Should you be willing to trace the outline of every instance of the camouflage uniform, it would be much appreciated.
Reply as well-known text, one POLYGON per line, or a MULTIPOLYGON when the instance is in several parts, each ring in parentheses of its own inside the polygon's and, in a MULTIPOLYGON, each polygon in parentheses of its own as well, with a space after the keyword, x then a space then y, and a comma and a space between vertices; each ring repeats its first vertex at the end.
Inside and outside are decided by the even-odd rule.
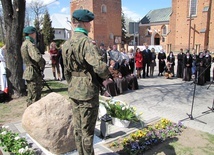
POLYGON ((41 98, 42 85, 42 81, 43 77, 42 73, 44 69, 45 65, 45 61, 42 56, 38 49, 36 47, 34 43, 32 38, 28 36, 26 36, 26 38, 21 47, 21 53, 23 60, 23 62, 26 66, 26 68, 23 75, 23 79, 25 79, 27 83, 28 96, 27 103, 28 101, 27 106, 28 106, 41 98))
POLYGON ((94 41, 90 39, 87 35, 81 32, 75 32, 72 36, 71 40, 66 41, 62 49, 63 62, 64 64, 65 77, 68 83, 68 92, 72 106, 74 131, 75 139, 76 144, 79 155, 94 155, 93 142, 94 131, 98 113, 99 103, 99 90, 98 83, 96 79, 97 75, 103 79, 107 78, 109 73, 106 63, 102 62, 100 57, 98 49, 94 43, 94 41))

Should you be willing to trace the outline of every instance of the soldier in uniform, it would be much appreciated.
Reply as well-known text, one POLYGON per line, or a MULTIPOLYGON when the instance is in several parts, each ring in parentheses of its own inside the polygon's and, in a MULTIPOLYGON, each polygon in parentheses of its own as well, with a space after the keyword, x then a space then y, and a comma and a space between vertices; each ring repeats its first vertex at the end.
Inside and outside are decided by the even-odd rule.
POLYGON ((72 106, 73 120, 75 141, 76 145, 79 155, 94 155, 93 143, 93 139, 96 122, 98 114, 99 102, 99 84, 97 78, 99 75, 99 78, 106 79, 109 73, 106 63, 102 61, 102 57, 99 53, 99 50, 94 41, 88 37, 88 33, 90 32, 91 24, 90 22, 94 19, 94 14, 88 10, 83 9, 79 10, 75 10, 72 15, 72 22, 74 26, 74 32, 70 40, 66 41, 63 46, 62 51, 63 60, 64 66, 65 77, 68 84, 68 93, 72 106))
POLYGON ((25 27, 23 31, 25 35, 25 40, 22 44, 21 49, 21 53, 23 60, 23 62, 26 66, 23 76, 23 79, 25 79, 27 83, 28 97, 27 102, 27 106, 31 105, 34 102, 40 99, 41 97, 42 87, 43 71, 45 67, 45 61, 40 52, 37 48, 36 45, 36 28, 31 26, 27 26, 29 27, 25 27))

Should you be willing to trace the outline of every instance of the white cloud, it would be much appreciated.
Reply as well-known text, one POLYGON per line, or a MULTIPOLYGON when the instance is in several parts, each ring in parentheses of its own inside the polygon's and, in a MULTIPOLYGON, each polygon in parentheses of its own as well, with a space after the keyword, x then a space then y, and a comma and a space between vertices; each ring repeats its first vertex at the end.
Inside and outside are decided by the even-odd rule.
POLYGON ((66 7, 62 8, 60 12, 63 13, 67 13, 67 15, 70 11, 69 7, 66 7))
POLYGON ((122 7, 122 10, 124 14, 126 17, 131 19, 137 22, 138 21, 143 18, 142 16, 130 10, 126 7, 122 7))

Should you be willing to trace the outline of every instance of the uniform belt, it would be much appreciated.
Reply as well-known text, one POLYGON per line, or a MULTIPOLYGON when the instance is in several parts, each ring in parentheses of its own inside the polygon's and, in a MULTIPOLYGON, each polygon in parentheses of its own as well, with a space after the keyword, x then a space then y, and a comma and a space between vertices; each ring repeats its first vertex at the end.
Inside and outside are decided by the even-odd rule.
POLYGON ((72 72, 72 76, 81 77, 86 77, 87 75, 83 72, 72 72))

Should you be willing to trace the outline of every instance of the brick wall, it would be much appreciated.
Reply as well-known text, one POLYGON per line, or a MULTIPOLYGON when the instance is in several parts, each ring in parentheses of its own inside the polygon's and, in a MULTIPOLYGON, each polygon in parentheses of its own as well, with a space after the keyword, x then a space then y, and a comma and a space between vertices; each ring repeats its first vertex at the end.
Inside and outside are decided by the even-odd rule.
POLYGON ((211 0, 210 1, 211 10, 210 17, 210 21, 209 30, 210 28, 209 37, 209 45, 208 49, 213 52, 214 52, 214 2, 211 0))
POLYGON ((198 1, 197 10, 197 15, 192 17, 192 19, 190 23, 189 12, 189 0, 172 0, 172 10, 173 10, 172 14, 170 18, 170 28, 171 32, 170 32, 168 40, 168 44, 172 44, 172 50, 175 51, 179 51, 180 48, 187 49, 197 48, 198 53, 199 52, 205 48, 212 50, 214 49, 214 44, 212 40, 214 40, 214 34, 213 29, 214 27, 212 23, 214 22, 214 16, 213 3, 211 7, 211 1, 213 0, 208 0, 198 1), (205 6, 210 6, 211 10, 212 10, 211 15, 209 15, 209 11, 204 11, 205 6), (191 32, 190 29, 190 24, 191 26, 191 32), (191 33, 190 38, 189 37, 189 33, 190 35, 191 33), (207 31, 202 31, 205 30, 207 31))
POLYGON ((167 31, 169 31, 169 30, 168 26, 169 27, 168 23, 158 23, 155 25, 145 26, 141 25, 139 30, 140 34, 140 45, 144 45, 142 44, 147 43, 149 45, 158 45, 156 44, 155 43, 155 38, 158 37, 160 38, 160 44, 163 48, 163 49, 167 50, 167 42, 168 40, 167 35, 162 35, 162 27, 165 25, 167 27, 167 31), (148 28, 153 32, 149 33, 148 32, 148 28))
POLYGON ((71 3, 71 13, 75 10, 81 7, 85 9, 87 9, 91 11, 95 14, 95 19, 92 23, 92 29, 90 34, 88 35, 91 37, 96 41, 98 45, 102 42, 103 43, 107 46, 113 44, 114 42, 114 36, 120 36, 121 38, 121 0, 72 0, 71 3), (101 10, 102 5, 105 5, 107 9, 107 12, 102 13, 101 10))

